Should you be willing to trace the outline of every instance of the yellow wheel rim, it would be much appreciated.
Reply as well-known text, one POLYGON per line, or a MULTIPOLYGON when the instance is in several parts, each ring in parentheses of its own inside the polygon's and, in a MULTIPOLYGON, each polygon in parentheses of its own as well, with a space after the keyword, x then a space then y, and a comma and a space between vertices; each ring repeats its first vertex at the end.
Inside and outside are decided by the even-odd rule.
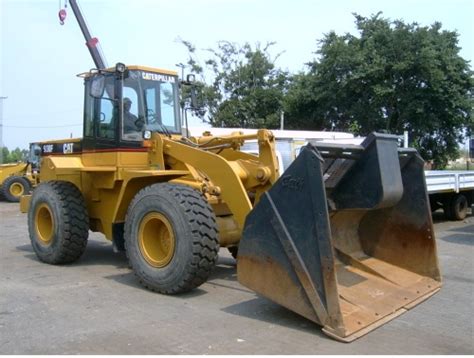
POLYGON ((140 250, 147 263, 154 267, 161 268, 169 264, 174 254, 175 248, 175 239, 171 225, 168 219, 164 215, 154 212, 146 215, 140 223, 138 237, 140 250))
POLYGON ((19 183, 15 182, 17 183, 12 183, 12 184, 9 189, 10 194, 16 197, 18 197, 24 194, 24 189, 25 191, 23 184, 19 183))
POLYGON ((39 238, 41 244, 48 245, 50 244, 53 238, 54 230, 54 220, 51 212, 47 204, 41 204, 36 208, 35 215, 35 225, 37 237, 39 238))

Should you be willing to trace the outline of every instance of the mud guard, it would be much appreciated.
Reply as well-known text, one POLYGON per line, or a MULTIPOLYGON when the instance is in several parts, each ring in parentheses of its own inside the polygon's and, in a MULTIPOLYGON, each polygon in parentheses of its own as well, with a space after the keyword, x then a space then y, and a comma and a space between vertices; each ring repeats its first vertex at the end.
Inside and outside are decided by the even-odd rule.
POLYGON ((238 281, 260 294, 321 325, 325 333, 341 341, 350 342, 401 314, 439 290, 441 283, 432 222, 423 169, 423 162, 415 150, 397 150, 397 137, 372 133, 360 146, 320 144, 316 146, 308 144, 293 163, 248 215, 238 253, 238 281))

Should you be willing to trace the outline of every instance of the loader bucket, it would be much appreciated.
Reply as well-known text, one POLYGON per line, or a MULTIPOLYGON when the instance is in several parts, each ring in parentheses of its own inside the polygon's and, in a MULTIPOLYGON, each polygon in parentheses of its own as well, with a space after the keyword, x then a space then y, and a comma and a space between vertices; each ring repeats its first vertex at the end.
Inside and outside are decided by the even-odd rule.
POLYGON ((414 149, 397 149, 397 137, 373 133, 360 145, 352 145, 308 144, 272 188, 264 194, 247 217, 238 253, 238 281, 260 294, 321 325, 325 333, 338 340, 350 342, 403 313, 439 290, 441 285, 432 220, 425 182, 422 160, 414 149))

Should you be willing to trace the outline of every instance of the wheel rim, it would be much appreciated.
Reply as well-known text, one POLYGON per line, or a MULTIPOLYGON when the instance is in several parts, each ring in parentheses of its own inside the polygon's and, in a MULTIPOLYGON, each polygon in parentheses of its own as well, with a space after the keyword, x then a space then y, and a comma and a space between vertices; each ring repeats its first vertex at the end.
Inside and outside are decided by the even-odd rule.
POLYGON ((41 244, 48 245, 50 244, 53 238, 54 228, 54 220, 51 212, 47 204, 42 204, 37 207, 35 214, 36 233, 39 240, 41 244))
POLYGON ((21 183, 15 182, 16 183, 12 183, 9 189, 10 194, 14 196, 14 197, 18 197, 24 194, 24 187, 21 183))
POLYGON ((154 212, 155 213, 148 213, 140 223, 138 235, 140 250, 145 259, 151 266, 159 268, 164 267, 169 264, 174 254, 175 248, 175 237, 169 220, 162 214, 154 212))

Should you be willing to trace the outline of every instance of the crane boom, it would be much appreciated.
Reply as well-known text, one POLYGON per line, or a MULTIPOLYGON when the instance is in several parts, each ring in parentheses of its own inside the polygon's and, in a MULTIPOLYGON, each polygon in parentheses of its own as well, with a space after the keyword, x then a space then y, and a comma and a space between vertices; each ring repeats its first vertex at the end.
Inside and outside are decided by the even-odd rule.
POLYGON ((92 37, 86 23, 79 6, 76 0, 69 0, 71 7, 86 41, 86 45, 88 48, 94 63, 97 69, 103 69, 107 68, 106 61, 100 49, 99 45, 99 41, 96 37, 92 37))

